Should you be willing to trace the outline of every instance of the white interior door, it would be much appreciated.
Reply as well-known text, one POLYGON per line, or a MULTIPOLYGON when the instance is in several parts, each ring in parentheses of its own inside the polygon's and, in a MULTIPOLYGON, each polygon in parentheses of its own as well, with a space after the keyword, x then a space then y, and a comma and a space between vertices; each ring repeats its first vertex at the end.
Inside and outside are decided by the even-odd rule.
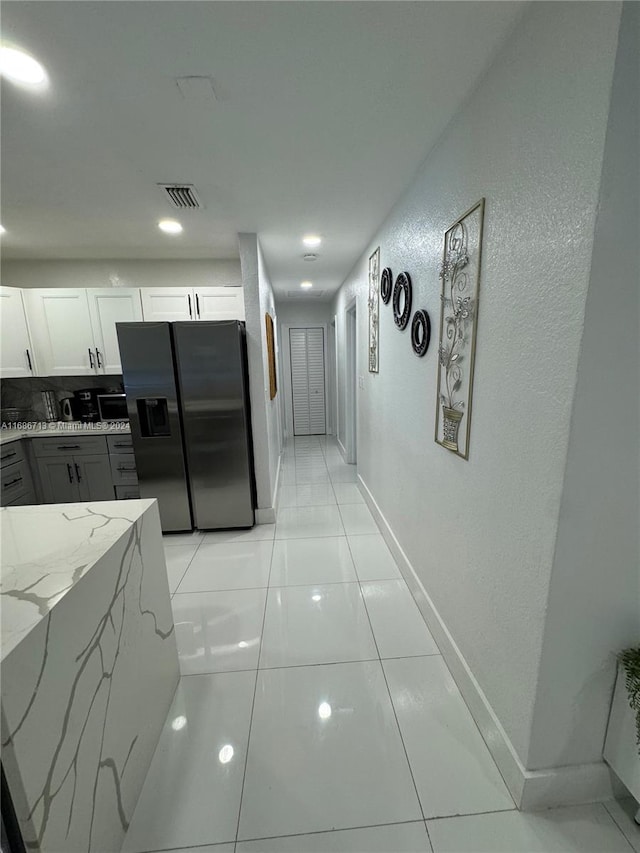
POLYGON ((141 292, 144 321, 168 322, 177 321, 187 321, 196 319, 194 294, 192 288, 178 287, 159 287, 157 288, 141 288, 141 292))
POLYGON ((223 287, 203 287, 195 289, 195 307, 197 320, 245 320, 245 315, 243 291, 241 287, 223 287))
POLYGON ((317 435, 326 433, 325 383, 324 360, 324 334, 322 328, 291 328, 289 332, 293 419, 293 435, 317 435))
POLYGON ((142 321, 142 308, 139 288, 113 288, 109 289, 87 289, 96 353, 96 359, 99 372, 107 374, 120 374, 122 370, 116 328, 116 322, 131 322, 142 321))
POLYGON ((0 321, 1 325, 0 348, 0 377, 5 378, 26 377, 35 376, 35 366, 21 290, 17 288, 4 286, 0 288, 0 321))

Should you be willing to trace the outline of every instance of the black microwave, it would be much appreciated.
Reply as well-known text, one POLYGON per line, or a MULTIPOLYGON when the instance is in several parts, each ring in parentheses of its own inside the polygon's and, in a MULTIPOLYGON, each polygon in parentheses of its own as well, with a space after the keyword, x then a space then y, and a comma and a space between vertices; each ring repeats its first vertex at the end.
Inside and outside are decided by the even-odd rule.
POLYGON ((97 402, 99 414, 99 420, 102 422, 112 422, 128 420, 128 415, 126 397, 125 393, 113 393, 109 394, 101 394, 97 395, 97 402))

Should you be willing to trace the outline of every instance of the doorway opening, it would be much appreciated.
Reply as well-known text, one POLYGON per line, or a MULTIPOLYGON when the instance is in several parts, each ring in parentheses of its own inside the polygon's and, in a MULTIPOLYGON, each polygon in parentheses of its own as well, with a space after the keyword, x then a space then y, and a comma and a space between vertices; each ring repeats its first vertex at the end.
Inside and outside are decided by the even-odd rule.
POLYGON ((346 309, 346 364, 345 387, 345 437, 346 461, 351 464, 357 464, 357 306, 355 298, 346 309))

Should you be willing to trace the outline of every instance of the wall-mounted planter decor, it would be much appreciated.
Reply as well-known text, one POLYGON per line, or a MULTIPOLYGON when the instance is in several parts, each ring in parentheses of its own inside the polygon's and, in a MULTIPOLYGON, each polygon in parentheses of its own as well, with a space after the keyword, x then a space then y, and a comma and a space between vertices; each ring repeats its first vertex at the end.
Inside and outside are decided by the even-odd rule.
POLYGON ((451 226, 445 233, 443 259, 440 270, 440 277, 442 281, 439 356, 435 434, 435 441, 463 458, 468 460, 472 404, 472 398, 477 324, 484 208, 484 197, 451 226))
POLYGON ((384 304, 388 304, 391 298, 393 286, 392 272, 389 267, 383 269, 381 276, 381 296, 384 304))
POLYGON ((393 307, 394 321, 398 329, 404 330, 408 324, 411 313, 412 301, 412 288, 410 276, 407 272, 403 272, 398 275, 393 290, 393 307))
POLYGON ((380 248, 378 247, 369 259, 369 297, 368 301, 369 307, 369 372, 378 373, 379 369, 378 364, 379 310, 380 278, 380 248))
POLYGON ((425 355, 429 346, 431 335, 431 326, 429 314, 426 310, 420 309, 415 312, 412 320, 411 333, 411 342, 413 350, 417 356, 421 357, 425 355))
POLYGON ((270 389, 270 399, 273 400, 277 393, 277 385, 276 370, 275 353, 274 330, 273 320, 267 312, 265 315, 266 333, 266 338, 268 357, 270 389))

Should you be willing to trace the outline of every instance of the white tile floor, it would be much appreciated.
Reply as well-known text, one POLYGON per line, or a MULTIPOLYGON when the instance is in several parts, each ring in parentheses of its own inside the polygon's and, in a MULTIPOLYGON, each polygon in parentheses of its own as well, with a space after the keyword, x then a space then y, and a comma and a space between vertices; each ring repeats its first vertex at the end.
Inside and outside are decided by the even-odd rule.
POLYGON ((344 464, 335 445, 323 437, 298 439, 285 449, 277 523, 244 531, 166 536, 164 544, 183 676, 122 850, 126 853, 362 853, 627 853, 640 850, 640 831, 630 818, 630 807, 614 803, 523 814, 518 812, 357 487, 355 467, 344 464))

